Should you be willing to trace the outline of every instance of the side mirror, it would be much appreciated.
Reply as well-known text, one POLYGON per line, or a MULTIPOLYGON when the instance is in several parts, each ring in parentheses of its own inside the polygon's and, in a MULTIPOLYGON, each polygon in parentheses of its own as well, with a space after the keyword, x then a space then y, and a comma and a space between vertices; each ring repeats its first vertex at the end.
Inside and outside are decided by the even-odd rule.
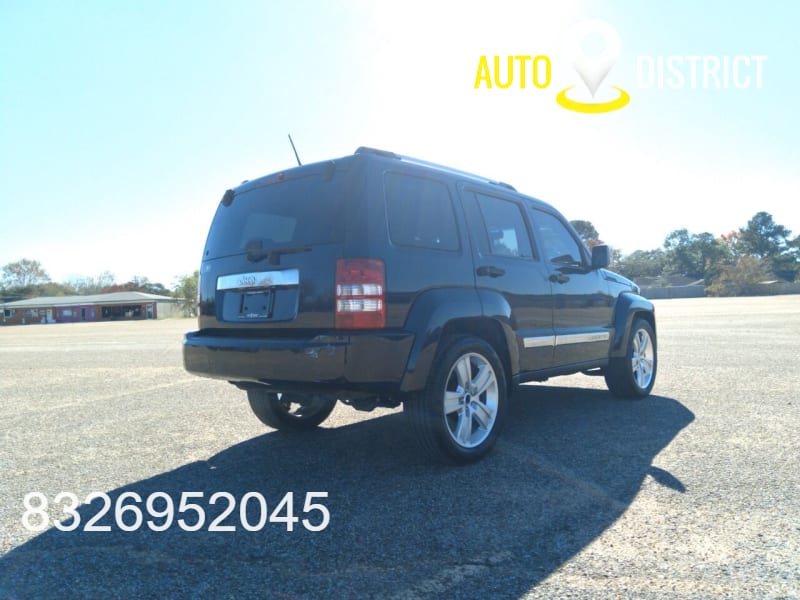
POLYGON ((591 265, 593 270, 607 267, 610 263, 611 255, 611 250, 609 246, 605 245, 596 245, 591 250, 591 265))

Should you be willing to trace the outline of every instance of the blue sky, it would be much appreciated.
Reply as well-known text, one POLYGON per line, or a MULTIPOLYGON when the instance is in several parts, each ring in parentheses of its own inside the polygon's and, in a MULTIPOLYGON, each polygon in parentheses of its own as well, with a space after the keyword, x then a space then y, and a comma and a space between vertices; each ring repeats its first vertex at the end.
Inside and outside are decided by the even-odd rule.
POLYGON ((0 2, 0 177, 4 192, 0 210, 0 265, 25 257, 40 260, 55 281, 112 271, 120 282, 139 274, 170 286, 176 276, 197 269, 209 222, 223 191, 243 180, 291 166, 294 160, 286 135, 291 132, 304 162, 349 154, 360 145, 378 146, 511 182, 522 191, 555 204, 569 219, 591 219, 606 241, 626 252, 657 247, 671 230, 681 227, 720 234, 744 225, 755 212, 766 209, 781 223, 800 234, 800 120, 797 116, 800 3, 774 1, 761 6, 730 2, 498 2, 296 2, 0 2), (629 107, 604 115, 577 114, 562 109, 553 101, 560 88, 580 82, 562 46, 569 27, 587 18, 601 18, 615 27, 622 40, 622 55, 602 85, 619 85, 632 95, 629 107), (762 89, 639 89, 635 61, 642 55, 767 55, 762 89), (480 55, 546 54, 552 58, 552 84, 546 89, 473 89, 478 61, 480 55))

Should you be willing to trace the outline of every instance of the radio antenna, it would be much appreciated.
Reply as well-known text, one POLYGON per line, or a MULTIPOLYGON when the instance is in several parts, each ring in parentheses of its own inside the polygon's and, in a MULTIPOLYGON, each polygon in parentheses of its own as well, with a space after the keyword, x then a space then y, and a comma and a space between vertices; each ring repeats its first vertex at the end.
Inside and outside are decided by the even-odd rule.
POLYGON ((288 134, 288 137, 293 150, 298 164, 298 166, 302 166, 300 159, 295 146, 293 142, 292 138, 290 134, 288 134))

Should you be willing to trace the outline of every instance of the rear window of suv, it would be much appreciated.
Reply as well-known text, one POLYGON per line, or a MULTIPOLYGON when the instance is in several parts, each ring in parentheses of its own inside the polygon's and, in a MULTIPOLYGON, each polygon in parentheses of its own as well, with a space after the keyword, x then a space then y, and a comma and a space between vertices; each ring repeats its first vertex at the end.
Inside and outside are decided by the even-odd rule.
POLYGON ((344 190, 343 177, 326 178, 319 174, 312 175, 275 182, 236 194, 230 206, 220 204, 212 225, 206 247, 206 259, 241 253, 253 246, 264 249, 308 246, 338 242, 344 239, 344 190))
POLYGON ((395 173, 386 173, 384 177, 390 242, 398 246, 408 246, 450 251, 457 251, 459 247, 459 239, 451 197, 446 185, 438 180, 395 173))

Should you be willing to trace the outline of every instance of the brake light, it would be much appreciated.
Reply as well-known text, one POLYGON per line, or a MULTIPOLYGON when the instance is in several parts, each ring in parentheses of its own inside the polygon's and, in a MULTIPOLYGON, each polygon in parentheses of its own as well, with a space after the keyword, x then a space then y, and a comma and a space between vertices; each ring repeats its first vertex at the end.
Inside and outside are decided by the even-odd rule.
POLYGON ((335 326, 340 329, 376 329, 385 327, 386 322, 385 295, 385 269, 383 261, 374 259, 338 259, 336 267, 336 303, 335 326))

